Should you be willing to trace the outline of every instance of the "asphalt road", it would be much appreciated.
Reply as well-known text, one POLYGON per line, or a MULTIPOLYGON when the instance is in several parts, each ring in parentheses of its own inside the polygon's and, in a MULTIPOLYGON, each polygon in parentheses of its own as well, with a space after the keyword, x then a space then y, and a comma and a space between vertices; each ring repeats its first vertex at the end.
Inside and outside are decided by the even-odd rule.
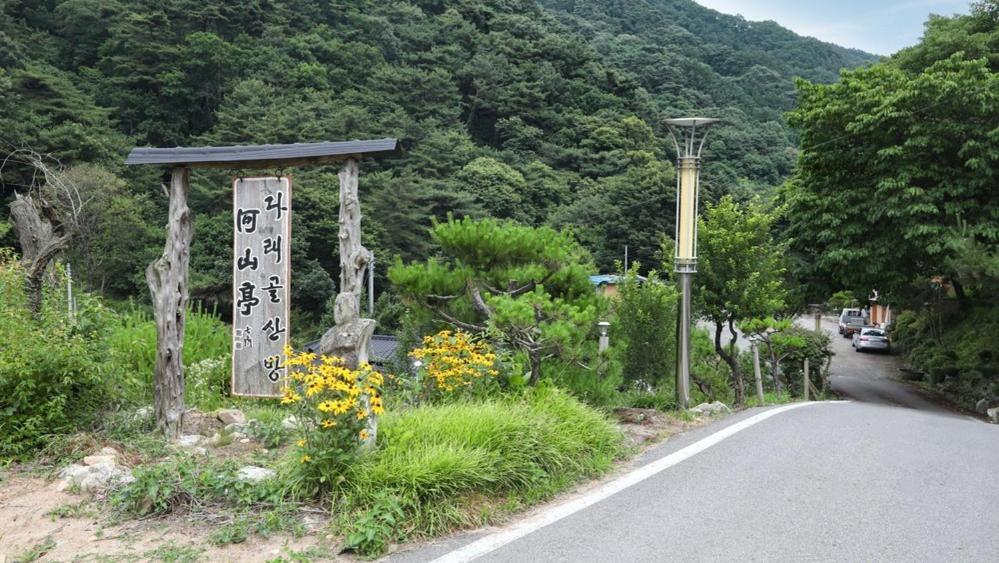
MULTIPOLYGON (((544 508, 506 527, 463 534, 392 557, 400 561, 430 561, 446 555, 456 556, 487 542, 494 550, 476 554, 479 561, 771 561, 775 560, 864 561, 999 561, 999 427, 950 412, 929 401, 906 385, 891 380, 897 369, 896 357, 854 353, 848 340, 833 334, 838 354, 832 366, 832 385, 856 400, 838 403, 817 403, 774 414, 634 484, 558 519, 560 508, 587 497, 585 492, 544 508), (528 532, 504 544, 501 539, 519 526, 528 532), (545 518, 550 522, 536 529, 525 525, 545 518)), ((765 409, 752 409, 658 445, 634 465, 639 468, 663 463, 752 421, 765 409)))

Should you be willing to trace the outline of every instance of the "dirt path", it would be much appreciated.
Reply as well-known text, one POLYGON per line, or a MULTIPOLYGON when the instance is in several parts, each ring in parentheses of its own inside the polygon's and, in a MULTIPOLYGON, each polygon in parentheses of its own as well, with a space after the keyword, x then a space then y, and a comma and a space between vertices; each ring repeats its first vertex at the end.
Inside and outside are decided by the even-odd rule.
POLYGON ((211 529, 187 521, 182 517, 176 517, 131 521, 119 526, 105 526, 106 516, 99 515, 99 507, 86 496, 57 490, 57 483, 40 478, 14 476, 0 485, 0 563, 12 563, 32 555, 39 561, 229 561, 252 562, 291 558, 295 554, 319 545, 322 539, 313 534, 298 538, 276 535, 266 539, 255 534, 242 543, 215 547, 208 540, 211 529))

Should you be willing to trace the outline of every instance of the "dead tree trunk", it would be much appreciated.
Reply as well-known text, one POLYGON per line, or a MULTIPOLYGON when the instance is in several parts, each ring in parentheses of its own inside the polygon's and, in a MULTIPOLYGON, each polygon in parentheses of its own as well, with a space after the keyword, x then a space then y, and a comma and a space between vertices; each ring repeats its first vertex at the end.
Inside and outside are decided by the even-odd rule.
POLYGON ((335 326, 327 331, 321 339, 320 350, 323 354, 330 354, 343 358, 348 366, 354 368, 368 361, 368 349, 375 326, 375 320, 360 318, 360 297, 366 268, 371 259, 371 254, 361 243, 361 212, 358 193, 358 165, 356 160, 348 159, 339 174, 340 184, 339 234, 340 272, 340 286, 335 302, 334 316, 335 326))
MULTIPOLYGON (((372 319, 360 318, 360 298, 366 269, 373 256, 361 243, 361 212, 358 193, 358 162, 348 158, 339 174, 340 186, 339 196, 340 202, 339 219, 340 286, 335 302, 334 316, 335 326, 325 333, 320 342, 320 353, 337 356, 343 359, 348 367, 355 368, 368 362, 368 351, 376 322, 372 319)), ((364 446, 372 447, 376 439, 377 427, 376 419, 372 416, 368 420, 369 437, 364 446)), ((367 396, 361 398, 367 406, 367 396)))
POLYGON ((167 238, 163 255, 151 263, 146 270, 146 277, 151 293, 157 332, 157 350, 154 377, 154 411, 157 429, 170 439, 178 437, 181 433, 185 408, 183 367, 182 360, 186 309, 189 297, 188 276, 191 242, 193 235, 193 226, 187 201, 189 169, 181 167, 172 169, 169 191, 169 211, 167 227, 167 238))
POLYGON ((58 253, 67 247, 70 241, 70 235, 61 233, 59 221, 42 217, 40 210, 32 197, 15 194, 15 200, 9 204, 11 218, 18 236, 22 251, 22 261, 26 269, 26 282, 25 287, 31 312, 36 315, 40 312, 42 301, 44 274, 49 263, 58 253))

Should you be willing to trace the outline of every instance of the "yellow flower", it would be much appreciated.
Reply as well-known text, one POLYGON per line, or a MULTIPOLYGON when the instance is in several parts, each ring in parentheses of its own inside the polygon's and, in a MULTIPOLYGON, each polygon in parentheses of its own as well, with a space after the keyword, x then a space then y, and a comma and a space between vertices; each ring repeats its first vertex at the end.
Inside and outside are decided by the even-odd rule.
POLYGON ((304 447, 306 444, 306 440, 302 439, 296 442, 297 446, 302 447, 304 447))
POLYGON ((337 422, 335 420, 329 419, 323 419, 322 424, 323 428, 331 428, 337 426, 337 422))
POLYGON ((301 459, 300 463, 304 464, 312 460, 311 456, 310 456, 306 454, 301 457, 301 459))
POLYGON ((359 433, 359 438, 361 441, 365 441, 369 438, 369 434, 367 430, 366 429, 362 429, 359 433))
POLYGON ((363 410, 358 410, 356 414, 356 418, 359 420, 363 420, 367 417, 367 413, 363 410))
POLYGON ((384 413, 385 412, 383 407, 379 406, 372 406, 372 412, 376 415, 380 415, 384 413))

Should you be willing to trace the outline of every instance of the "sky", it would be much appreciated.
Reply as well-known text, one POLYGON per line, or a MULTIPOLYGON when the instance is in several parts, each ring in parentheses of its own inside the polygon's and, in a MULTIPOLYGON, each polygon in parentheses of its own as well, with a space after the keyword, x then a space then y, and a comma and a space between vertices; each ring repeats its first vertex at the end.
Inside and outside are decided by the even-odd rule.
POLYGON ((930 13, 949 16, 958 13, 969 13, 969 0, 694 0, 699 4, 727 14, 739 14, 749 21, 772 20, 800 35, 816 37, 820 40, 881 55, 889 55, 902 48, 917 43, 923 32, 923 24, 930 13))

